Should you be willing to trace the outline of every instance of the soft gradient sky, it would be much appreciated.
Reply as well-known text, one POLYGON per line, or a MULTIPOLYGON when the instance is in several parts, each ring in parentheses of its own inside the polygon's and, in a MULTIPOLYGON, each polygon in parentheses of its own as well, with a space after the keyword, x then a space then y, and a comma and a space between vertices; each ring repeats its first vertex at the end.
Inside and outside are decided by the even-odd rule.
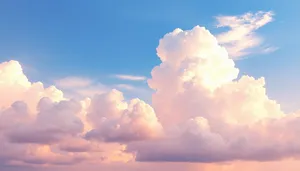
POLYGON ((18 149, 0 152, 0 171, 36 171, 70 170, 75 168, 96 170, 102 167, 104 171, 119 170, 199 170, 210 171, 221 170, 236 171, 246 167, 252 170, 259 170, 270 166, 274 171, 289 170, 298 170, 300 166, 295 160, 300 154, 298 135, 297 119, 284 116, 299 115, 296 111, 300 108, 300 50, 299 46, 300 34, 300 2, 296 0, 225 0, 202 1, 198 0, 150 0, 91 0, 87 1, 73 0, 0 0, 0 90, 1 96, 0 129, 0 149, 18 149), (242 135, 247 133, 250 143, 258 133, 261 146, 257 147, 247 144, 242 148, 244 155, 229 153, 230 149, 238 145, 234 143, 224 147, 215 132, 227 142, 231 139, 233 134, 242 135), (208 133, 209 137, 193 139, 190 135, 173 133, 173 125, 186 125, 187 129, 208 133), (200 149, 190 149, 189 146, 202 146, 208 148, 201 142, 208 142, 223 149, 205 151, 190 158, 185 157, 200 149), (229 57, 214 44, 214 38, 228 50, 229 57), (273 125, 259 125, 270 117, 279 120, 273 125), (165 149, 161 154, 155 154, 148 150, 156 147, 165 149), (208 63, 198 61, 197 55, 209 56, 208 63), (266 95, 260 81, 260 76, 265 78, 266 95), (171 130, 175 139, 161 135, 171 130), (236 125, 223 132, 222 128, 227 124, 236 125), (251 125, 251 130, 247 130, 236 124, 251 125), (101 117, 110 119, 108 123, 100 124, 101 117), (180 142, 184 144, 169 144, 170 148, 164 146, 172 141, 180 142), (272 139, 268 136, 278 132, 278 137, 272 139), (105 154, 95 154, 99 147, 105 154), (234 61, 240 73, 230 64, 234 61), (116 131, 113 126, 122 127, 122 131, 116 131), (51 127, 43 126, 48 122, 54 123, 51 127), (211 32, 206 32, 196 25, 204 27, 211 32), (279 151, 267 147, 281 147, 279 151), (76 166, 77 161, 88 161, 76 166), (182 136, 190 140, 186 142, 181 140, 182 136), (47 96, 53 103, 42 99, 47 96), (72 144, 76 145, 68 148, 64 144, 72 144), (20 125, 25 127, 14 128, 14 124, 20 125), (247 153, 253 148, 257 153, 247 153), (82 144, 90 150, 82 150, 82 144), (261 136, 258 130, 266 131, 261 136), (221 157, 210 154, 220 153, 221 157), (242 94, 234 94, 235 89, 242 94), (65 99, 67 103, 57 103, 65 99), (292 143, 294 149, 287 148, 292 143), (78 147, 81 151, 79 155, 76 151, 78 147), (243 75, 253 76, 255 80, 243 75), (176 28, 183 29, 181 34, 176 28), (220 58, 215 57, 212 53, 216 53, 220 58), (136 114, 142 118, 136 119, 136 114), (240 83, 233 82, 240 79, 240 83), (209 92, 215 95, 209 96, 209 92))
MULTIPOLYGON (((256 77, 265 76, 271 85, 267 84, 270 96, 278 100, 285 105, 286 110, 296 109, 292 103, 299 100, 300 95, 295 95, 296 100, 286 95, 298 90, 300 69, 298 69, 300 51, 297 43, 300 38, 299 29, 299 2, 295 0, 282 1, 278 0, 243 0, 239 1, 233 0, 221 1, 223 0, 205 1, 194 0, 186 1, 177 0, 167 1, 154 0, 148 1, 131 0, 127 1, 115 0, 94 0, 83 2, 79 0, 67 1, 54 0, 50 1, 28 0, 17 1, 13 0, 1 0, 0 13, 1 30, 0 35, 0 57, 2 61, 13 59, 20 61, 25 67, 25 71, 32 80, 38 80, 51 84, 54 80, 70 76, 79 76, 91 78, 106 84, 119 84, 118 80, 111 79, 108 75, 113 74, 124 74, 150 76, 151 69, 159 63, 155 50, 159 39, 166 33, 176 28, 190 29, 196 25, 206 26, 213 34, 221 31, 215 27, 214 16, 223 15, 238 15, 248 12, 253 12, 261 10, 272 11, 276 14, 275 21, 262 28, 257 32, 265 38, 266 43, 279 48, 276 52, 269 54, 255 54, 249 59, 236 62, 241 71, 256 77)), ((137 85, 146 86, 142 84, 137 85)))

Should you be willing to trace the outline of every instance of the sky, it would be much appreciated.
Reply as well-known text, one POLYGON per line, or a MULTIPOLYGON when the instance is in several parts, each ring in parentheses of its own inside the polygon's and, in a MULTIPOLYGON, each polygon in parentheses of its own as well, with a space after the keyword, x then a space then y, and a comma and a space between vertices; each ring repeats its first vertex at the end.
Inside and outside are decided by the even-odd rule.
POLYGON ((243 169, 262 171, 267 168, 277 171, 288 170, 295 171, 300 169, 300 165, 297 159, 300 155, 299 123, 300 95, 298 90, 300 86, 300 54, 299 43, 300 35, 299 2, 295 0, 280 1, 276 0, 241 0, 183 1, 179 0, 151 1, 129 0, 73 1, 0 0, 0 152, 0 171, 37 171, 100 170, 109 171, 122 170, 225 171, 237 171, 243 169))

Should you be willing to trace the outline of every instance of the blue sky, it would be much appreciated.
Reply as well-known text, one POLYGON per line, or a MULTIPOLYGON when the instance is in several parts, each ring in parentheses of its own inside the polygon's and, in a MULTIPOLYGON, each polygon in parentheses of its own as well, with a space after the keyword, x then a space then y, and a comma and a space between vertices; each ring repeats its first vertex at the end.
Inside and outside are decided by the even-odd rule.
MULTIPOLYGON (((73 76, 88 77, 104 84, 124 84, 128 82, 111 78, 112 74, 122 74, 139 75, 150 77, 150 73, 153 67, 160 63, 155 50, 161 37, 176 28, 189 29, 197 25, 205 26, 213 33, 220 33, 224 28, 216 28, 216 21, 214 17, 220 15, 240 15, 247 12, 266 11, 271 11, 275 12, 274 21, 259 29, 257 33, 264 37, 265 43, 280 48, 275 52, 267 54, 252 54, 246 59, 235 61, 241 72, 257 77, 265 76, 269 95, 280 102, 286 110, 296 109, 300 99, 299 89, 300 83, 299 73, 300 53, 299 44, 300 36, 299 1, 293 0, 284 1, 274 0, 254 0, 250 1, 240 0, 218 0, 208 1, 192 0, 188 1, 176 0, 167 0, 163 1, 155 0, 150 1, 132 0, 125 1, 121 0, 92 0, 83 2, 78 0, 67 1, 55 0, 24 0, 20 1, 14 0, 0 0, 0 58, 1 62, 12 59, 18 60, 24 65, 24 69, 30 79, 34 81, 42 81, 51 85, 56 80, 64 77, 73 76)), ((129 82, 135 85, 144 87, 148 85, 144 82, 129 82)))
POLYGON ((259 171, 268 170, 279 171, 284 170, 295 171, 300 170, 298 158, 300 154, 299 128, 300 108, 300 50, 299 46, 300 34, 300 0, 112 0, 0 0, 0 152, 0 171, 33 171, 85 170, 94 171, 100 168, 104 171, 130 170, 215 171, 223 170, 238 171, 244 169, 259 171), (266 82, 265 89, 262 85, 260 77, 264 77, 266 82), (151 69, 162 64, 153 71, 153 78, 151 81, 151 69), (148 78, 150 87, 159 91, 155 93, 148 86, 148 78), (227 49, 220 48, 217 42, 227 49), (96 94, 100 95, 85 99, 96 94))

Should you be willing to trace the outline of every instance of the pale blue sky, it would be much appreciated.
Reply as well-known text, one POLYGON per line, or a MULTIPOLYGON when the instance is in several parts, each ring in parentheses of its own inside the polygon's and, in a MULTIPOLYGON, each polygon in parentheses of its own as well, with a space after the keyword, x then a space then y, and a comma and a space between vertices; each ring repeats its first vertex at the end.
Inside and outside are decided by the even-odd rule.
MULTIPOLYGON (((24 65, 24 69, 31 81, 41 81, 47 84, 53 84, 55 80, 70 76, 76 76, 89 78, 95 80, 95 84, 101 83, 106 85, 129 84, 143 88, 147 88, 147 82, 127 81, 114 78, 110 75, 119 74, 139 75, 150 77, 151 69, 159 63, 155 50, 161 37, 176 28, 189 29, 197 25, 206 26, 213 34, 224 30, 216 28, 216 21, 214 17, 220 15, 240 15, 247 12, 266 11, 271 11, 275 12, 274 21, 257 30, 258 34, 264 38, 266 44, 280 48, 276 51, 268 54, 260 53, 249 55, 247 59, 236 61, 237 65, 241 71, 241 74, 246 73, 257 78, 263 75, 266 79, 268 95, 282 104, 284 109, 290 111, 297 108, 300 104, 300 95, 298 90, 300 86, 300 57, 300 50, 298 40, 300 40, 300 18, 300 1, 294 0, 283 1, 279 0, 226 0, 216 0, 208 1, 192 0, 188 1, 178 0, 167 0, 163 1, 157 0, 146 1, 136 0, 92 0, 88 1, 70 0, 63 1, 59 0, 0 0, 0 62, 12 59, 20 61, 24 65)), ((142 92, 137 94, 127 93, 128 96, 140 96, 146 100, 150 98, 150 94, 142 92)))

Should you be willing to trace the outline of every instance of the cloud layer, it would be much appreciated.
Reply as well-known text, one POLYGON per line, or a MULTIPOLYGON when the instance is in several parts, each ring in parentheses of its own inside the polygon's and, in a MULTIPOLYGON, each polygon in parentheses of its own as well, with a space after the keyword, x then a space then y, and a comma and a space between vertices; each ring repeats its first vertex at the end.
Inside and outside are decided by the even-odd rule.
MULTIPOLYGON (((161 39, 157 48, 157 54, 162 62, 151 71, 152 78, 148 80, 149 87, 154 89, 151 106, 140 99, 125 100, 123 93, 118 90, 114 89, 79 100, 70 99, 64 96, 62 91, 53 86, 45 88, 41 82, 34 83, 30 82, 23 72, 20 64, 16 61, 4 62, 0 64, 0 165, 66 165, 82 163, 89 164, 102 163, 140 161, 173 162, 193 162, 208 163, 240 160, 251 161, 270 161, 291 158, 297 159, 300 154, 300 140, 298 136, 300 128, 300 113, 285 114, 278 103, 267 96, 264 77, 257 79, 247 75, 238 77, 239 71, 230 55, 227 48, 221 45, 227 42, 226 35, 215 37, 205 27, 197 26, 189 30, 176 29, 167 34, 161 39)), ((241 25, 246 25, 242 36, 253 38, 253 31, 271 20, 271 13, 259 13, 255 15, 248 14, 238 18, 220 18, 220 26, 229 26, 233 29, 240 29, 241 25)), ((91 84, 90 80, 73 78, 58 81, 60 87, 85 87, 91 84)), ((132 80, 142 80, 136 78, 132 80)))

